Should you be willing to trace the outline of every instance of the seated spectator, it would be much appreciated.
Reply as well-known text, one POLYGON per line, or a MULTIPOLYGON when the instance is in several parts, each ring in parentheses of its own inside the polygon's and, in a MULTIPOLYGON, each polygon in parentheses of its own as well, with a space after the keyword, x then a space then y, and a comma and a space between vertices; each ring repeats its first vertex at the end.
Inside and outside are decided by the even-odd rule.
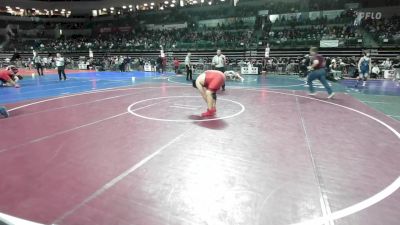
POLYGON ((375 63, 373 63, 373 66, 371 72, 371 78, 376 78, 380 77, 380 70, 377 64, 375 63))
POLYGON ((387 70, 391 69, 392 64, 389 58, 387 58, 383 63, 382 61, 381 67, 382 65, 383 69, 387 70))

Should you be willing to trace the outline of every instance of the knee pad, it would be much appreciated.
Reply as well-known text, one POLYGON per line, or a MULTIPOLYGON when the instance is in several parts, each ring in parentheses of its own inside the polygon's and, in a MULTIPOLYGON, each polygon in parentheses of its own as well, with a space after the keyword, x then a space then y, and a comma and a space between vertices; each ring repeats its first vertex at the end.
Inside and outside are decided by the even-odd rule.
POLYGON ((213 93, 212 94, 212 98, 215 100, 217 100, 217 96, 215 92, 213 93))

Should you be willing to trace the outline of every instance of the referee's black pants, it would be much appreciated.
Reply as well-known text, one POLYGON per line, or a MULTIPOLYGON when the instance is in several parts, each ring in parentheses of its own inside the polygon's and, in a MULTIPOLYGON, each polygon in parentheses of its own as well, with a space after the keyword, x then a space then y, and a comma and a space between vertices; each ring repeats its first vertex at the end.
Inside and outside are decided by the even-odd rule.
POLYGON ((192 80, 192 68, 191 70, 190 66, 186 65, 185 64, 186 70, 187 75, 186 80, 192 80))
MULTIPOLYGON (((217 70, 223 73, 225 72, 225 67, 215 67, 215 70, 217 70)), ((222 86, 222 91, 225 91, 225 82, 222 86)))
POLYGON ((59 66, 57 67, 59 78, 60 80, 64 79, 65 81, 67 78, 65 72, 65 66, 59 66), (63 74, 63 78, 62 76, 63 74))

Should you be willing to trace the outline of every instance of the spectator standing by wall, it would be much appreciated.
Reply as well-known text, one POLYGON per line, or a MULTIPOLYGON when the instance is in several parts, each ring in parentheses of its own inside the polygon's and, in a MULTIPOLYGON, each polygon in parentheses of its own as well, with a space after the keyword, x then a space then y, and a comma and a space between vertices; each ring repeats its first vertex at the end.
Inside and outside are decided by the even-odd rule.
POLYGON ((180 63, 178 59, 175 57, 173 62, 174 66, 175 75, 176 74, 178 74, 178 71, 180 63))
POLYGON ((37 71, 39 76, 43 76, 44 75, 43 71, 43 67, 42 63, 43 63, 41 58, 35 50, 33 53, 33 61, 35 65, 35 67, 37 71))
POLYGON ((186 80, 190 80, 191 82, 192 78, 192 71, 191 58, 191 54, 189 51, 185 59, 186 74, 187 74, 186 80))
POLYGON ((67 78, 65 72, 65 61, 64 57, 62 57, 60 53, 57 53, 56 60, 55 58, 56 66, 57 68, 60 81, 62 80, 66 80, 67 78), (62 76, 63 74, 63 78, 62 76))

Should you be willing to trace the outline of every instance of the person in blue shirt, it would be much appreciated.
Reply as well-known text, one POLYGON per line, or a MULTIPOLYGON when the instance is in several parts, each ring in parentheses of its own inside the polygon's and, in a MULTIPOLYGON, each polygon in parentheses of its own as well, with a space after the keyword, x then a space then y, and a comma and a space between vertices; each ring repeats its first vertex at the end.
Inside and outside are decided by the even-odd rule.
POLYGON ((361 58, 360 59, 358 64, 359 74, 355 87, 359 87, 358 86, 361 81, 363 81, 363 82, 362 86, 366 86, 366 82, 369 75, 371 71, 372 66, 371 59, 369 53, 367 53, 365 52, 363 57, 361 58))

